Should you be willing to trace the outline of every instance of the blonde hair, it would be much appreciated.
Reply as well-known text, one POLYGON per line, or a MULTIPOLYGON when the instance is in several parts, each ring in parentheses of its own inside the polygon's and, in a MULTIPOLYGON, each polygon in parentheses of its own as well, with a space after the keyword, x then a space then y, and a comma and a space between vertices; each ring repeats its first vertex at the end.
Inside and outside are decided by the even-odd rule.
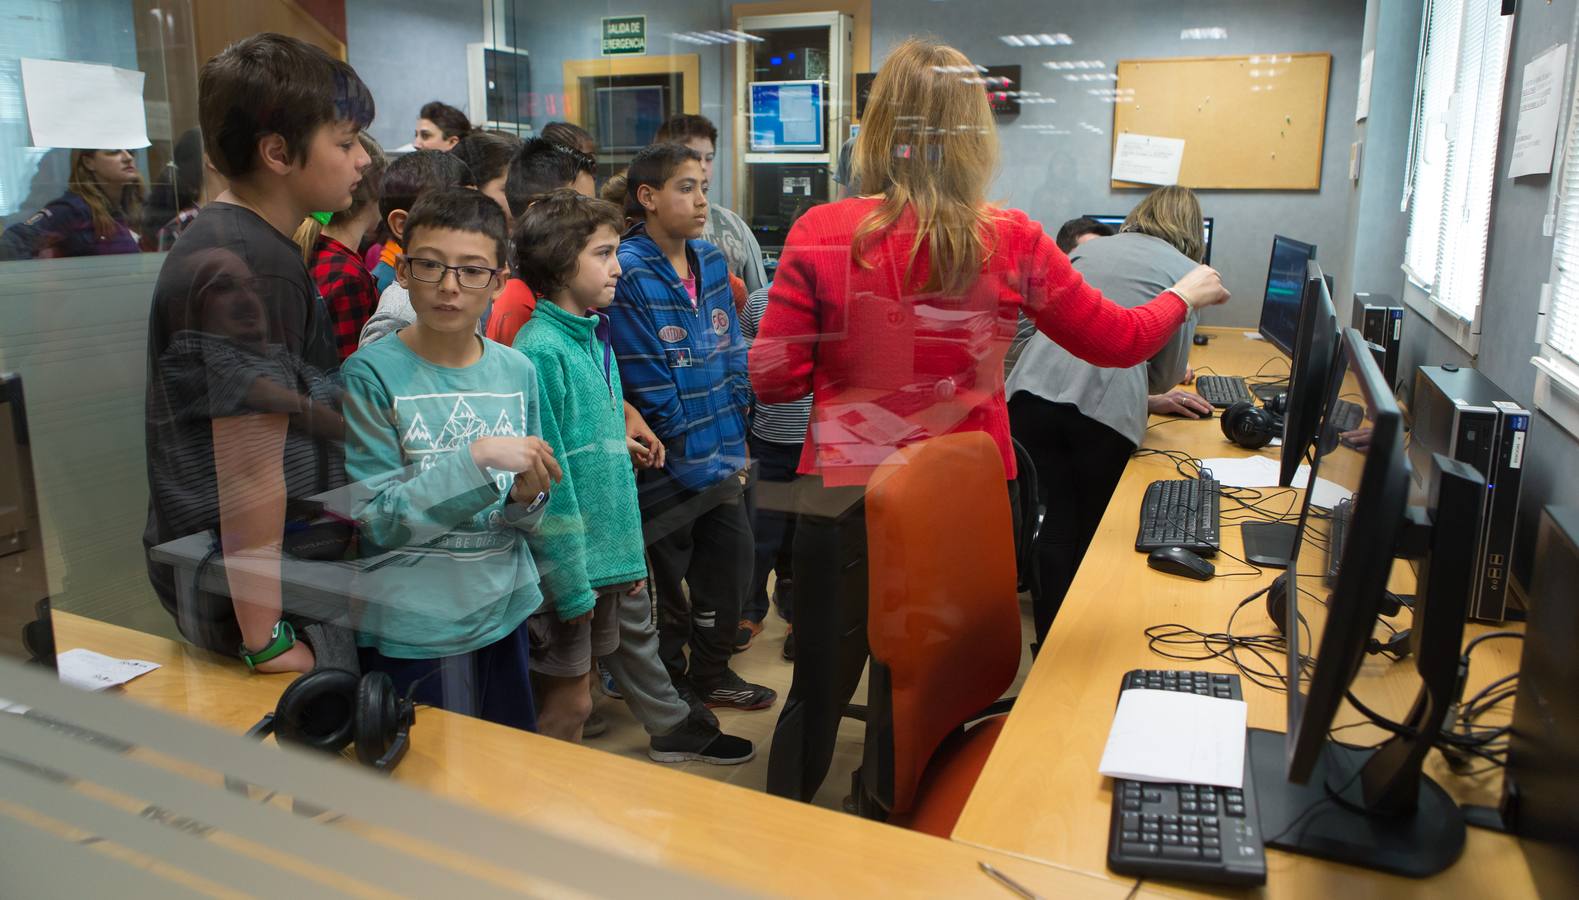
POLYGON ((83 198, 89 208, 96 237, 106 239, 115 234, 118 224, 130 229, 132 222, 141 221, 144 186, 140 178, 123 186, 119 197, 112 198, 88 166, 89 155, 102 151, 91 149, 74 149, 71 154, 68 188, 83 198), (117 211, 121 214, 118 221, 117 211))
POLYGON ((991 251, 986 242, 987 227, 998 213, 984 198, 997 164, 998 144, 993 118, 976 69, 959 50, 936 41, 911 38, 894 48, 875 78, 853 154, 853 178, 867 194, 883 194, 883 202, 856 227, 851 253, 856 266, 871 268, 865 251, 878 234, 897 223, 908 207, 916 219, 916 234, 910 250, 907 273, 925 243, 931 259, 925 289, 958 296, 971 286, 991 251))
POLYGON ((1203 218, 1197 197, 1190 189, 1178 186, 1164 186, 1151 191, 1124 221, 1121 231, 1146 234, 1166 241, 1191 260, 1200 262, 1204 252, 1203 218))

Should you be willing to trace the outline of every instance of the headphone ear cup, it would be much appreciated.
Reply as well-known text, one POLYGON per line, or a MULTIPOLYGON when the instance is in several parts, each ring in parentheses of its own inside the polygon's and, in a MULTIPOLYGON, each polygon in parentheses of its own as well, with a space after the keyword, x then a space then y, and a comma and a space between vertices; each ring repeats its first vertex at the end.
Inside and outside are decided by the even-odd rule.
POLYGON ((1259 449, 1267 445, 1276 434, 1272 417, 1269 413, 1249 401, 1237 401, 1225 410, 1220 419, 1220 426, 1225 436, 1234 443, 1247 449, 1259 449))
POLYGON ((329 753, 337 753, 351 743, 358 678, 355 674, 341 669, 323 668, 308 673, 293 681, 281 696, 276 708, 275 729, 278 740, 329 753))
POLYGON ((1268 590, 1266 596, 1266 613, 1273 623, 1279 635, 1285 635, 1285 623, 1287 612, 1286 575, 1278 575, 1268 590))
POLYGON ((358 761, 369 766, 375 766, 393 744, 401 723, 400 702, 388 673, 374 671, 363 676, 357 690, 355 721, 355 748, 358 761))
POLYGON ((1282 416, 1286 415, 1288 404, 1288 393, 1280 393, 1265 402, 1264 408, 1275 416, 1282 416))

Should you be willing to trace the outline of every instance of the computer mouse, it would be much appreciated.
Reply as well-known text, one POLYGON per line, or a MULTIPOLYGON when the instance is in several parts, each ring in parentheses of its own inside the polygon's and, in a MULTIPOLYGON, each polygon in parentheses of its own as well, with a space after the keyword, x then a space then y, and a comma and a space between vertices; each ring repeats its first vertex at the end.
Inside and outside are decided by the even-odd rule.
POLYGON ((1210 339, 1208 335, 1197 333, 1192 336, 1192 341, 1195 346, 1206 346, 1210 339))
POLYGON ((1181 547, 1173 546, 1160 548, 1151 552, 1148 557, 1148 565, 1152 568, 1168 574, 1178 575, 1202 581, 1215 577, 1215 568, 1213 564, 1191 550, 1181 547))

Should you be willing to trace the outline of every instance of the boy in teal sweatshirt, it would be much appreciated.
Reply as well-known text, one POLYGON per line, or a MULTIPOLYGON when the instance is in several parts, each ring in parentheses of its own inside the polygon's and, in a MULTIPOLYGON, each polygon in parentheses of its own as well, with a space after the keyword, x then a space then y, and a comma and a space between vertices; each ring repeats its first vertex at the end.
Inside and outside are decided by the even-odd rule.
MULTIPOLYGON (((406 252, 397 260, 397 279, 409 290, 417 322, 353 354, 344 365, 347 468, 364 557, 373 558, 358 576, 357 595, 366 599, 357 621, 362 669, 387 672, 401 694, 420 679, 416 700, 531 731, 536 726, 529 679, 529 638, 524 623, 544 600, 532 547, 552 525, 547 508, 561 468, 543 437, 537 379, 528 359, 475 333, 478 319, 502 288, 508 229, 496 203, 474 190, 447 189, 430 192, 414 205, 406 222, 406 252)), ((577 611, 566 602, 560 611, 576 615, 591 609, 590 595, 577 611)), ((544 587, 559 586, 544 572, 544 587)))
MULTIPOLYGON (((537 202, 521 217, 515 236, 517 273, 542 299, 514 343, 532 362, 541 386, 543 435, 559 453, 564 475, 549 503, 550 524, 539 557, 576 606, 533 616, 529 623, 535 648, 531 663, 539 694, 539 728, 543 733, 575 741, 591 711, 589 680, 594 655, 604 659, 622 682, 632 709, 652 734, 650 755, 661 762, 700 759, 716 763, 745 762, 754 754, 750 742, 720 733, 715 723, 693 713, 672 686, 658 657, 645 581, 647 575, 632 456, 662 465, 662 446, 632 448, 628 446, 619 369, 609 342, 607 314, 621 271, 617 256, 624 216, 616 206, 562 189, 537 202), (587 595, 597 596, 591 617, 574 615, 587 595)), ((551 586, 549 599, 559 605, 556 589, 551 586)))

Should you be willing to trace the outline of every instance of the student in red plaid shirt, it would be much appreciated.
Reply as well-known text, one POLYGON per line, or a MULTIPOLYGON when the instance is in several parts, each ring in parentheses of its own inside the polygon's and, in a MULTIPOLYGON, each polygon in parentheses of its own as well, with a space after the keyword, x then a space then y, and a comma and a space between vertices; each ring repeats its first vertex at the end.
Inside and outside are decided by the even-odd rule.
POLYGON ((360 332, 378 305, 378 295, 374 279, 358 251, 366 233, 380 222, 380 188, 387 160, 377 142, 363 133, 359 137, 371 160, 353 194, 353 204, 346 210, 334 213, 327 224, 321 226, 317 219, 307 219, 295 237, 304 250, 304 259, 327 307, 339 356, 342 362, 357 349, 360 332))

